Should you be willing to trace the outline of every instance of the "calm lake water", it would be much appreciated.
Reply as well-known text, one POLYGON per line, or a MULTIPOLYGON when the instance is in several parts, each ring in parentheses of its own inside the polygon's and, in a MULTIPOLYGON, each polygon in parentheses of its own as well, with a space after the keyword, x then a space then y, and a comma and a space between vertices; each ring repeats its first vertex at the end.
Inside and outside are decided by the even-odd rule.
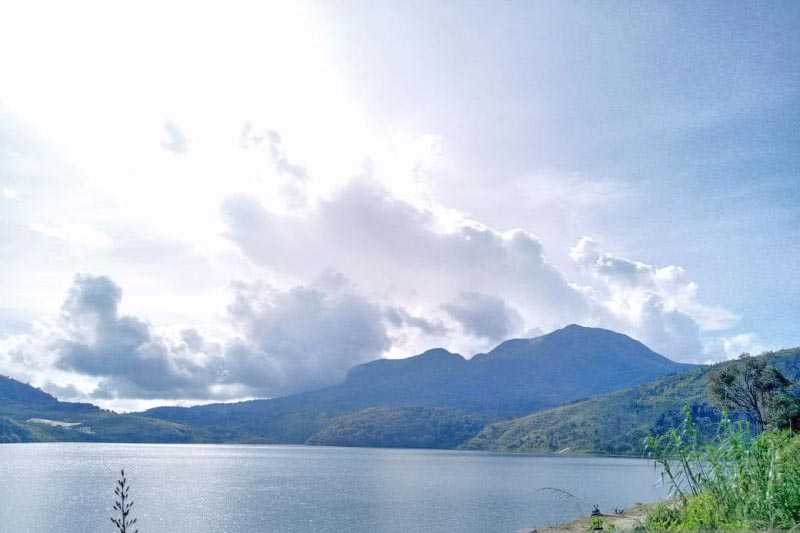
POLYGON ((651 461, 629 459, 542 457, 451 451, 340 448, 290 446, 71 444, 0 444, 0 533, 109 533, 113 486, 118 470, 124 467, 132 484, 132 493, 141 533, 371 532, 512 532, 520 528, 558 523, 588 513, 595 502, 604 510, 663 498, 664 490, 651 461), (547 487, 570 492, 580 499, 569 498, 547 487))

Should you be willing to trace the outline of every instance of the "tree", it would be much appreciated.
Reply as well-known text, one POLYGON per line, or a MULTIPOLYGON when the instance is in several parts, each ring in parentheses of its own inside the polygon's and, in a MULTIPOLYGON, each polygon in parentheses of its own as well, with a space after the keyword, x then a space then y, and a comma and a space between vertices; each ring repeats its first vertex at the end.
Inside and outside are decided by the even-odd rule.
POLYGON ((138 529, 132 529, 137 522, 137 518, 129 519, 134 502, 130 499, 129 494, 130 486, 127 482, 124 470, 121 470, 120 478, 116 483, 114 493, 116 497, 113 507, 114 511, 118 513, 118 517, 111 517, 111 521, 116 527, 119 533, 138 533, 138 529))
POLYGON ((709 389, 713 401, 722 408, 743 413, 754 425, 757 432, 763 431, 768 425, 780 424, 778 415, 786 411, 785 403, 789 397, 786 392, 792 384, 778 369, 768 364, 764 357, 752 357, 747 353, 740 355, 738 361, 724 365, 721 369, 711 373, 709 389))

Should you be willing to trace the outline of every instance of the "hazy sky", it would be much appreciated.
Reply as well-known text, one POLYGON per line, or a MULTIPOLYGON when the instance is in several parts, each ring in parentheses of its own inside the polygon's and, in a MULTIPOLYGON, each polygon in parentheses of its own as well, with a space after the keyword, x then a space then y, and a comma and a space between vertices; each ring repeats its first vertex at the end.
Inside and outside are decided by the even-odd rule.
POLYGON ((6 3, 0 30, 0 373, 37 384, 65 399, 84 398, 118 408, 284 394, 335 382, 353 365, 381 356, 401 358, 438 345, 470 356, 510 337, 536 335, 573 322, 608 327, 631 335, 675 360, 701 362, 798 344, 800 223, 800 4, 793 2, 467 2, 39 3, 6 3))

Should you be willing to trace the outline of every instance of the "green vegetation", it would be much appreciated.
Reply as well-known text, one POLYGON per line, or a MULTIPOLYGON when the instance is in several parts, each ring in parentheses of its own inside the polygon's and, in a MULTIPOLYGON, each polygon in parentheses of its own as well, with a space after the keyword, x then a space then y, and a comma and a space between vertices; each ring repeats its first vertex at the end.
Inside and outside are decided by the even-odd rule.
POLYGON ((9 418, 4 417, 0 417, 0 443, 32 442, 33 438, 31 431, 26 427, 9 418))
POLYGON ((708 383, 705 369, 701 368, 682 375, 670 376, 645 385, 531 414, 520 418, 498 422, 488 426, 477 436, 463 446, 468 449, 538 453, 552 453, 564 450, 569 453, 628 455, 641 456, 644 452, 644 439, 651 433, 664 431, 680 420, 680 409, 684 403, 689 402, 699 418, 703 419, 704 425, 713 426, 718 422, 718 415, 705 394, 708 383))
POLYGON ((681 425, 660 436, 649 438, 648 449, 661 468, 674 496, 672 501, 660 504, 645 519, 645 528, 654 531, 747 530, 760 529, 791 529, 800 527, 800 436, 783 429, 772 429, 753 437, 747 424, 723 419, 717 436, 709 443, 701 443, 696 425, 688 409, 686 419, 681 425))
POLYGON ((398 408, 394 409, 377 407, 363 410, 336 418, 322 430, 309 439, 308 444, 322 445, 367 447, 372 446, 412 448, 453 448, 479 433, 487 420, 483 417, 451 409, 418 407, 398 408))
MULTIPOLYGON (((471 449, 536 453, 552 453, 565 450, 569 453, 603 454, 643 456, 645 437, 652 434, 660 435, 681 424, 685 404, 689 405, 702 442, 707 442, 716 437, 722 411, 716 406, 709 387, 712 375, 743 364, 742 359, 705 367, 699 367, 685 373, 665 377, 636 387, 538 412, 522 417, 490 424, 478 435, 462 446, 471 449)), ((800 348, 764 354, 748 359, 757 362, 764 362, 777 368, 787 379, 794 380, 800 379, 800 348)), ((781 394, 770 400, 776 418, 790 418, 791 406, 785 402, 787 395, 781 394)), ((734 421, 746 418, 746 414, 734 413, 734 421)), ((792 389, 781 389, 788 393, 792 389)))
POLYGON ((709 373, 709 389, 712 400, 726 412, 729 407, 743 415, 743 419, 735 423, 725 416, 721 421, 717 435, 709 442, 704 441, 687 404, 683 423, 661 434, 647 437, 647 450, 660 467, 674 498, 672 502, 661 504, 646 517, 646 527, 651 530, 697 531, 702 530, 800 529, 800 436, 793 433, 800 407, 800 399, 792 393, 792 381, 764 357, 755 359, 744 353, 738 361, 727 363, 709 373))
POLYGON ((591 520, 586 530, 589 532, 605 531, 607 532, 614 533, 617 529, 613 523, 609 523, 604 519, 600 517, 596 516, 591 518, 591 520))
POLYGON ((104 410, 90 404, 63 402, 40 390, 0 375, 0 443, 73 441, 80 442, 191 442, 203 439, 203 434, 183 424, 150 418, 138 415, 120 414, 104 410))
POLYGON ((727 364, 709 374, 710 386, 710 393, 713 401, 722 408, 743 413, 759 432, 768 426, 788 426, 790 422, 797 414, 797 403, 789 391, 793 383, 779 370, 767 362, 766 358, 754 358, 747 354, 742 354, 739 359, 739 364, 727 364))

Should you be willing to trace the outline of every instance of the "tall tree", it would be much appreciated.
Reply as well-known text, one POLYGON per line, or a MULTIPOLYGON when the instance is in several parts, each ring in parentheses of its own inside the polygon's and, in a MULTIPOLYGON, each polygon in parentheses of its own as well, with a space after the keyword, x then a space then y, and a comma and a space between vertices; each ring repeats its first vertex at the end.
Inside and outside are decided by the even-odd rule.
POLYGON ((752 357, 747 353, 740 355, 739 360, 726 365, 710 374, 710 393, 713 401, 722 408, 740 412, 747 416, 759 433, 776 420, 774 416, 779 411, 778 404, 787 398, 786 392, 792 384, 778 369, 768 364, 764 357, 752 357))

